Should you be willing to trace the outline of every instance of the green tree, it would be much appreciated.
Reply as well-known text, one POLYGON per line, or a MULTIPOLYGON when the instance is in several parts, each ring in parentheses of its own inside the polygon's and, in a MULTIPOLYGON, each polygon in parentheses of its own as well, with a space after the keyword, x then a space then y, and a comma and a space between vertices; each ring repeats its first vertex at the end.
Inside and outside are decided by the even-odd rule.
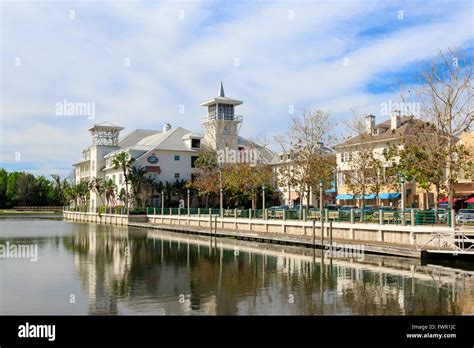
POLYGON ((91 190, 95 191, 98 196, 100 200, 100 204, 103 205, 103 200, 102 196, 105 192, 105 183, 103 179, 95 177, 93 177, 89 184, 91 190))
POLYGON ((0 207, 7 207, 7 202, 8 204, 7 197, 7 191, 8 177, 8 173, 5 169, 1 168, 0 171, 0 207))
POLYGON ((111 180, 113 179, 109 179, 104 181, 101 189, 104 194, 105 192, 105 196, 107 204, 108 205, 115 205, 115 194, 117 187, 113 181, 111 180))
POLYGON ((130 182, 133 194, 135 200, 136 206, 141 207, 143 206, 143 199, 142 195, 143 187, 146 175, 145 168, 141 167, 132 166, 130 170, 128 175, 128 179, 130 182))
POLYGON ((114 157, 112 161, 114 168, 119 169, 121 169, 124 177, 124 179, 126 194, 124 197, 125 201, 125 205, 128 210, 129 206, 129 181, 130 181, 128 173, 134 162, 134 158, 131 157, 128 153, 124 152, 120 152, 114 157))
POLYGON ((7 203, 10 207, 18 205, 18 197, 16 194, 17 189, 18 185, 18 179, 22 173, 18 172, 12 172, 8 174, 7 186, 6 193, 7 203))

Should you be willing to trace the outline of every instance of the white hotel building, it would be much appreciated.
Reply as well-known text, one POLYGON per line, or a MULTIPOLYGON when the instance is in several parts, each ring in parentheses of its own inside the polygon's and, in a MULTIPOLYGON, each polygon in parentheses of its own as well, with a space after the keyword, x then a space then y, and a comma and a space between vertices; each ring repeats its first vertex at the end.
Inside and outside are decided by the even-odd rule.
MULTIPOLYGON (((194 175, 199 175, 199 171, 194 166, 194 162, 197 158, 202 147, 218 150, 227 148, 239 151, 252 149, 258 151, 260 160, 269 163, 273 156, 273 152, 239 136, 239 129, 243 120, 242 115, 235 115, 234 108, 244 102, 225 96, 223 86, 221 81, 218 96, 202 103, 208 110, 207 115, 201 118, 204 134, 196 133, 181 127, 172 128, 170 124, 165 124, 162 131, 137 129, 121 138, 120 133, 124 128, 118 125, 107 123, 102 123, 94 125, 88 129, 92 136, 92 145, 82 150, 82 160, 74 164, 75 183, 79 183, 82 180, 92 180, 92 178, 111 179, 117 186, 117 193, 125 187, 122 169, 114 168, 112 163, 114 156, 121 152, 125 152, 135 159, 134 166, 143 167, 149 176, 153 176, 157 182, 173 182, 177 180, 191 180, 194 175)), ((100 200, 93 189, 90 193, 90 206, 92 210, 100 205, 100 200)))

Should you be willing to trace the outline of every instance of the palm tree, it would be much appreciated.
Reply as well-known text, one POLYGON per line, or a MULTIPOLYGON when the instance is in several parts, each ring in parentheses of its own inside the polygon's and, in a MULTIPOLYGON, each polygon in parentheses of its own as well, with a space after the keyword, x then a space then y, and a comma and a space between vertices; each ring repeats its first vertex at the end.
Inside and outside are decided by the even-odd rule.
POLYGON ((176 180, 174 184, 173 185, 173 191, 176 192, 180 200, 186 193, 187 187, 187 183, 184 179, 182 180, 176 180))
POLYGON ((158 188, 158 184, 155 179, 154 177, 149 176, 145 176, 144 181, 146 197, 144 198, 148 198, 148 192, 150 192, 150 197, 153 197, 156 189, 158 188))
POLYGON ((94 176, 89 184, 90 188, 90 189, 95 191, 100 199, 101 205, 103 205, 104 201, 103 203, 102 195, 104 192, 104 184, 105 184, 103 179, 95 177, 94 176))
POLYGON ((89 181, 85 180, 81 180, 79 184, 76 185, 76 189, 81 205, 86 205, 86 201, 89 193, 89 181))
POLYGON ((142 201, 141 197, 142 189, 142 184, 144 184, 146 173, 145 169, 142 167, 135 167, 135 166, 131 168, 129 175, 129 179, 132 186, 132 189, 134 197, 136 201, 137 206, 142 206, 142 201))
POLYGON ((107 205, 112 205, 109 203, 113 203, 114 206, 115 204, 115 192, 117 187, 116 186, 112 180, 113 179, 109 179, 104 182, 104 186, 103 188, 104 190, 107 203, 107 205))
POLYGON ((64 199, 70 204, 71 201, 74 201, 75 206, 77 207, 78 203, 78 196, 77 187, 76 185, 72 185, 72 186, 65 188, 64 193, 64 199))
POLYGON ((171 199, 173 191, 173 184, 167 181, 166 182, 164 186, 164 190, 166 195, 167 202, 167 206, 171 207, 171 199))
POLYGON ((120 192, 118 194, 118 199, 123 202, 125 202, 127 198, 127 194, 124 188, 121 188, 120 192))
POLYGON ((126 188, 125 203, 127 210, 129 206, 128 201, 128 194, 129 190, 128 187, 129 180, 128 171, 132 166, 134 160, 128 153, 124 152, 120 152, 114 157, 112 162, 114 167, 114 168, 118 169, 121 168, 124 176, 124 180, 126 188))

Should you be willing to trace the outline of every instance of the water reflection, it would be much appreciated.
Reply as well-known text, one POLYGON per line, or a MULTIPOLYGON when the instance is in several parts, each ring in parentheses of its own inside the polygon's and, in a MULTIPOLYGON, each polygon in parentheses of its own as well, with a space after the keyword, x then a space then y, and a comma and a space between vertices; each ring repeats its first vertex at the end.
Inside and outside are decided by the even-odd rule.
MULTIPOLYGON (((62 258, 72 258, 71 269, 87 300, 83 304, 84 314, 159 314, 170 315, 193 314, 226 315, 246 314, 361 315, 442 315, 474 313, 474 272, 445 266, 423 265, 417 260, 365 255, 364 262, 353 259, 323 258, 320 252, 302 248, 266 244, 172 233, 162 231, 60 222, 49 222, 62 225, 69 232, 43 238, 39 253, 46 259, 51 246, 64 251, 62 258)), ((14 260, 0 261, 0 269, 14 269, 16 265, 14 260)), ((16 285, 2 283, 2 288, 16 285)), ((39 261, 37 267, 41 268, 43 264, 39 261)), ((3 298, 3 304, 10 299, 3 298)))

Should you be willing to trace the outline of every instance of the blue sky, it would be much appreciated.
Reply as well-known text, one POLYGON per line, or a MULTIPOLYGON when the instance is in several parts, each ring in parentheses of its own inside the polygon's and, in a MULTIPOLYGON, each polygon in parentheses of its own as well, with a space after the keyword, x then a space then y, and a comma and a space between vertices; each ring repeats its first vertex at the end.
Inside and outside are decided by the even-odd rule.
POLYGON ((236 112, 245 116, 241 134, 256 140, 272 140, 275 135, 286 131, 289 123, 289 105, 293 105, 296 113, 305 108, 322 108, 331 112, 335 134, 341 134, 343 121, 352 116, 351 109, 380 116, 380 103, 397 100, 398 80, 408 85, 416 83, 416 70, 440 51, 454 46, 472 52, 474 38, 472 1, 313 1, 146 1, 39 1, 1 1, 1 89, 0 166, 12 170, 27 170, 35 174, 68 174, 72 169, 71 164, 79 159, 81 149, 91 144, 87 128, 94 123, 111 122, 125 126, 124 134, 137 128, 162 129, 164 122, 200 132, 199 118, 207 112, 198 103, 217 95, 219 81, 223 79, 226 95, 245 101, 236 112), (85 116, 56 116, 54 106, 64 100, 95 103, 95 116, 92 121, 85 116), (130 67, 123 64, 126 58, 130 58, 130 67), (342 65, 346 57, 349 65, 342 65), (178 111, 184 105, 184 114, 178 111))

